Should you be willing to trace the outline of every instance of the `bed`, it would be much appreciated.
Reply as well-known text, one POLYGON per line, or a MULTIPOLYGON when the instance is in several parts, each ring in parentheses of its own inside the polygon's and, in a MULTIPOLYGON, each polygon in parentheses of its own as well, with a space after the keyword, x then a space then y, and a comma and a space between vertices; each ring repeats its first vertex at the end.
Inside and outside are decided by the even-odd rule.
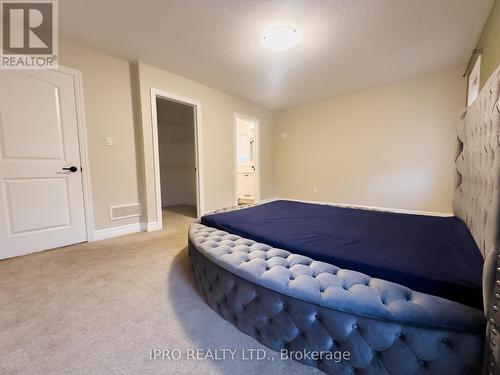
POLYGON ((330 374, 452 374, 481 373, 484 369, 493 374, 498 373, 497 317, 500 282, 495 280, 499 271, 500 137, 499 69, 488 80, 474 104, 460 114, 458 127, 457 182, 454 198, 454 216, 440 217, 368 210, 280 200, 243 208, 224 209, 206 215, 189 229, 189 256, 195 283, 209 305, 242 331, 274 350, 290 353, 313 353, 309 356, 291 357, 330 374), (349 352, 350 358, 339 360, 324 353, 349 352), (484 351, 485 332, 488 346, 484 351))

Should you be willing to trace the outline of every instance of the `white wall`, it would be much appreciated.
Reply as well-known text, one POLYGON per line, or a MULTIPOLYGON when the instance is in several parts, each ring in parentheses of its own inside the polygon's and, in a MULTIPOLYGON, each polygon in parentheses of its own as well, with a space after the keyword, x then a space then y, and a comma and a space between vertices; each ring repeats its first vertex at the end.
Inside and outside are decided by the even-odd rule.
POLYGON ((428 211, 451 212, 454 183, 454 162, 456 146, 456 129, 458 112, 465 104, 465 81, 462 77, 463 67, 459 67, 416 79, 299 106, 279 112, 275 116, 276 187, 278 196, 292 198, 428 211))

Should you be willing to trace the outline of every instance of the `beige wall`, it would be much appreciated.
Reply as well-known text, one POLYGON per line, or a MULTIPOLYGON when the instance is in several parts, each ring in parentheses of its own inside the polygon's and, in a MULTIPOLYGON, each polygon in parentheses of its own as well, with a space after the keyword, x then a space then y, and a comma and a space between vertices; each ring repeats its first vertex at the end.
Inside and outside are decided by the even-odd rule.
POLYGON ((140 85, 141 116, 143 147, 145 158, 143 176, 143 182, 145 190, 145 201, 147 205, 147 222, 156 222, 154 175, 152 140, 150 89, 154 88, 185 97, 201 101, 202 157, 204 173, 205 211, 235 204, 235 167, 234 144, 234 124, 233 113, 237 112, 260 119, 261 123, 261 184, 262 198, 274 196, 274 166, 273 117, 271 112, 244 100, 234 97, 201 84, 143 63, 139 63, 137 67, 138 81, 140 85))
POLYGON ((281 197, 428 211, 451 212, 452 196, 454 181, 455 132, 457 113, 464 105, 466 82, 461 76, 464 67, 459 67, 417 79, 300 106, 279 112, 275 115, 276 181, 277 195, 281 197))
POLYGON ((233 125, 233 112, 240 112, 260 119, 262 128, 262 197, 273 196, 274 176, 273 172, 274 164, 273 117, 271 112, 248 102, 187 79, 144 64, 132 64, 66 40, 60 40, 60 64, 82 72, 89 154, 95 230, 139 222, 156 222, 150 103, 150 88, 153 87, 200 101, 202 105, 202 118, 205 206, 206 210, 234 204, 235 192, 233 125), (143 206, 143 217, 113 221, 109 221, 109 206, 140 202, 143 206), (113 147, 105 147, 105 136, 113 136, 113 147))
POLYGON ((476 48, 483 48, 483 53, 481 61, 481 70, 480 74, 481 88, 500 63, 500 1, 496 0, 494 4, 488 19, 484 27, 480 38, 477 44, 476 48))
POLYGON ((234 204, 235 194, 233 113, 237 112, 261 119, 261 195, 263 199, 275 196, 432 211, 450 212, 454 173, 453 166, 455 147, 455 119, 465 96, 465 83, 458 68, 426 77, 292 108, 275 114, 249 102, 143 63, 133 64, 64 40, 60 44, 60 64, 82 71, 95 222, 97 230, 141 221, 150 222, 156 221, 150 102, 150 87, 155 88, 200 101, 202 105, 202 120, 205 211, 234 204), (144 215, 141 219, 109 220, 109 206, 142 202, 144 215), (114 146, 106 147, 104 143, 105 136, 113 136, 114 146), (281 133, 287 133, 287 139, 281 139, 281 133))
POLYGON ((138 218, 127 219, 115 221, 109 221, 109 206, 136 203, 140 201, 137 179, 137 168, 133 113, 132 108, 132 95, 129 63, 61 39, 59 48, 60 64, 82 71, 86 123, 91 179, 95 229, 99 229, 139 222, 138 218), (113 147, 105 147, 105 136, 113 136, 113 147))

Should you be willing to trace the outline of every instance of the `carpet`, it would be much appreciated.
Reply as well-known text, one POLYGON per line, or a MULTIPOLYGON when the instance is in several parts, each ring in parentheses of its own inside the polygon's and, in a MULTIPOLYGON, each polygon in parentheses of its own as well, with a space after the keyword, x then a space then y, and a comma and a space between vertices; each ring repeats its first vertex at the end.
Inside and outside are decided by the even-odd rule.
POLYGON ((242 333, 207 306, 192 284, 187 255, 187 229, 193 218, 181 208, 164 211, 163 231, 140 233, 92 243, 84 243, 16 258, 0 261, 0 374, 267 374, 321 374, 318 370, 290 360, 281 360, 279 354, 261 345, 254 339, 242 333), (266 358, 257 361, 257 356, 266 358))

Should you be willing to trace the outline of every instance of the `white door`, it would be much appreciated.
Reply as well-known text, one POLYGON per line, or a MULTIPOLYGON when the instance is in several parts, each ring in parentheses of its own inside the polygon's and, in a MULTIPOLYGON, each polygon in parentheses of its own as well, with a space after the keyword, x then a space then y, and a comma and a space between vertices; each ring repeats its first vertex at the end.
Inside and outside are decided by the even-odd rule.
POLYGON ((85 241, 86 234, 78 136, 74 76, 60 71, 42 70, 0 71, 0 258, 6 258, 85 241))

